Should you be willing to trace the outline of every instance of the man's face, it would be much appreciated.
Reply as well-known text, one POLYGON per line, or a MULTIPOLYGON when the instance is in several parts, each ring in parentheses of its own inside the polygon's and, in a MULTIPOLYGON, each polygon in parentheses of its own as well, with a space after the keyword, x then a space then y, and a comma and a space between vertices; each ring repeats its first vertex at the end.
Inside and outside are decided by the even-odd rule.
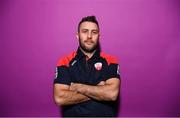
POLYGON ((84 22, 82 23, 81 23, 79 32, 77 33, 77 37, 79 40, 79 44, 82 49, 86 52, 90 53, 94 51, 97 47, 99 42, 99 31, 98 27, 95 23, 91 22, 84 22))

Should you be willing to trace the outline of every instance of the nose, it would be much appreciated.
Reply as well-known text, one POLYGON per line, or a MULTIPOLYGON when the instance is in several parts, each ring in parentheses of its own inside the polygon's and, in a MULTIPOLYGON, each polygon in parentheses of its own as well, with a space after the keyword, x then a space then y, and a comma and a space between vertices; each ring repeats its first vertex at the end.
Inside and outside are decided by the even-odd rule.
POLYGON ((92 37, 92 35, 89 31, 88 36, 88 38, 91 39, 92 37))

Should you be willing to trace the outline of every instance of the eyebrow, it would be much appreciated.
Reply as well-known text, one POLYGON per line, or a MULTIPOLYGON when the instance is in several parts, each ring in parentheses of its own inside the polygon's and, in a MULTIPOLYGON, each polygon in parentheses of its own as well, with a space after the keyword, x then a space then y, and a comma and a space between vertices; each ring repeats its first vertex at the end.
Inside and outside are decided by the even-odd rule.
MULTIPOLYGON (((92 29, 92 31, 100 31, 97 29, 92 29)), ((80 29, 83 30, 90 30, 88 29, 80 29)))

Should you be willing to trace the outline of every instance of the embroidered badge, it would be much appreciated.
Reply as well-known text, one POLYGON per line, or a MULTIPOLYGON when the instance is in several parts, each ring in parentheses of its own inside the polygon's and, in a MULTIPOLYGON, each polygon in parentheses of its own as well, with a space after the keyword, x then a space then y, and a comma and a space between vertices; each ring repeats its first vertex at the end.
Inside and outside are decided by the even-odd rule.
POLYGON ((100 62, 98 62, 94 64, 94 67, 97 69, 95 70, 99 70, 98 71, 102 69, 102 63, 100 62))

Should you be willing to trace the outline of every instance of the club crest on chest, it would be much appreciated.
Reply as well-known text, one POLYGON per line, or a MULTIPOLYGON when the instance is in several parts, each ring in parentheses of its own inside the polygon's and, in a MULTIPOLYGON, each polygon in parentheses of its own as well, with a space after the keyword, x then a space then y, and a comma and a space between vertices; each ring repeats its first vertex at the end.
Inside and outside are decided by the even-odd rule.
POLYGON ((102 63, 100 62, 98 62, 94 64, 95 69, 99 71, 100 70, 102 69, 102 63))

